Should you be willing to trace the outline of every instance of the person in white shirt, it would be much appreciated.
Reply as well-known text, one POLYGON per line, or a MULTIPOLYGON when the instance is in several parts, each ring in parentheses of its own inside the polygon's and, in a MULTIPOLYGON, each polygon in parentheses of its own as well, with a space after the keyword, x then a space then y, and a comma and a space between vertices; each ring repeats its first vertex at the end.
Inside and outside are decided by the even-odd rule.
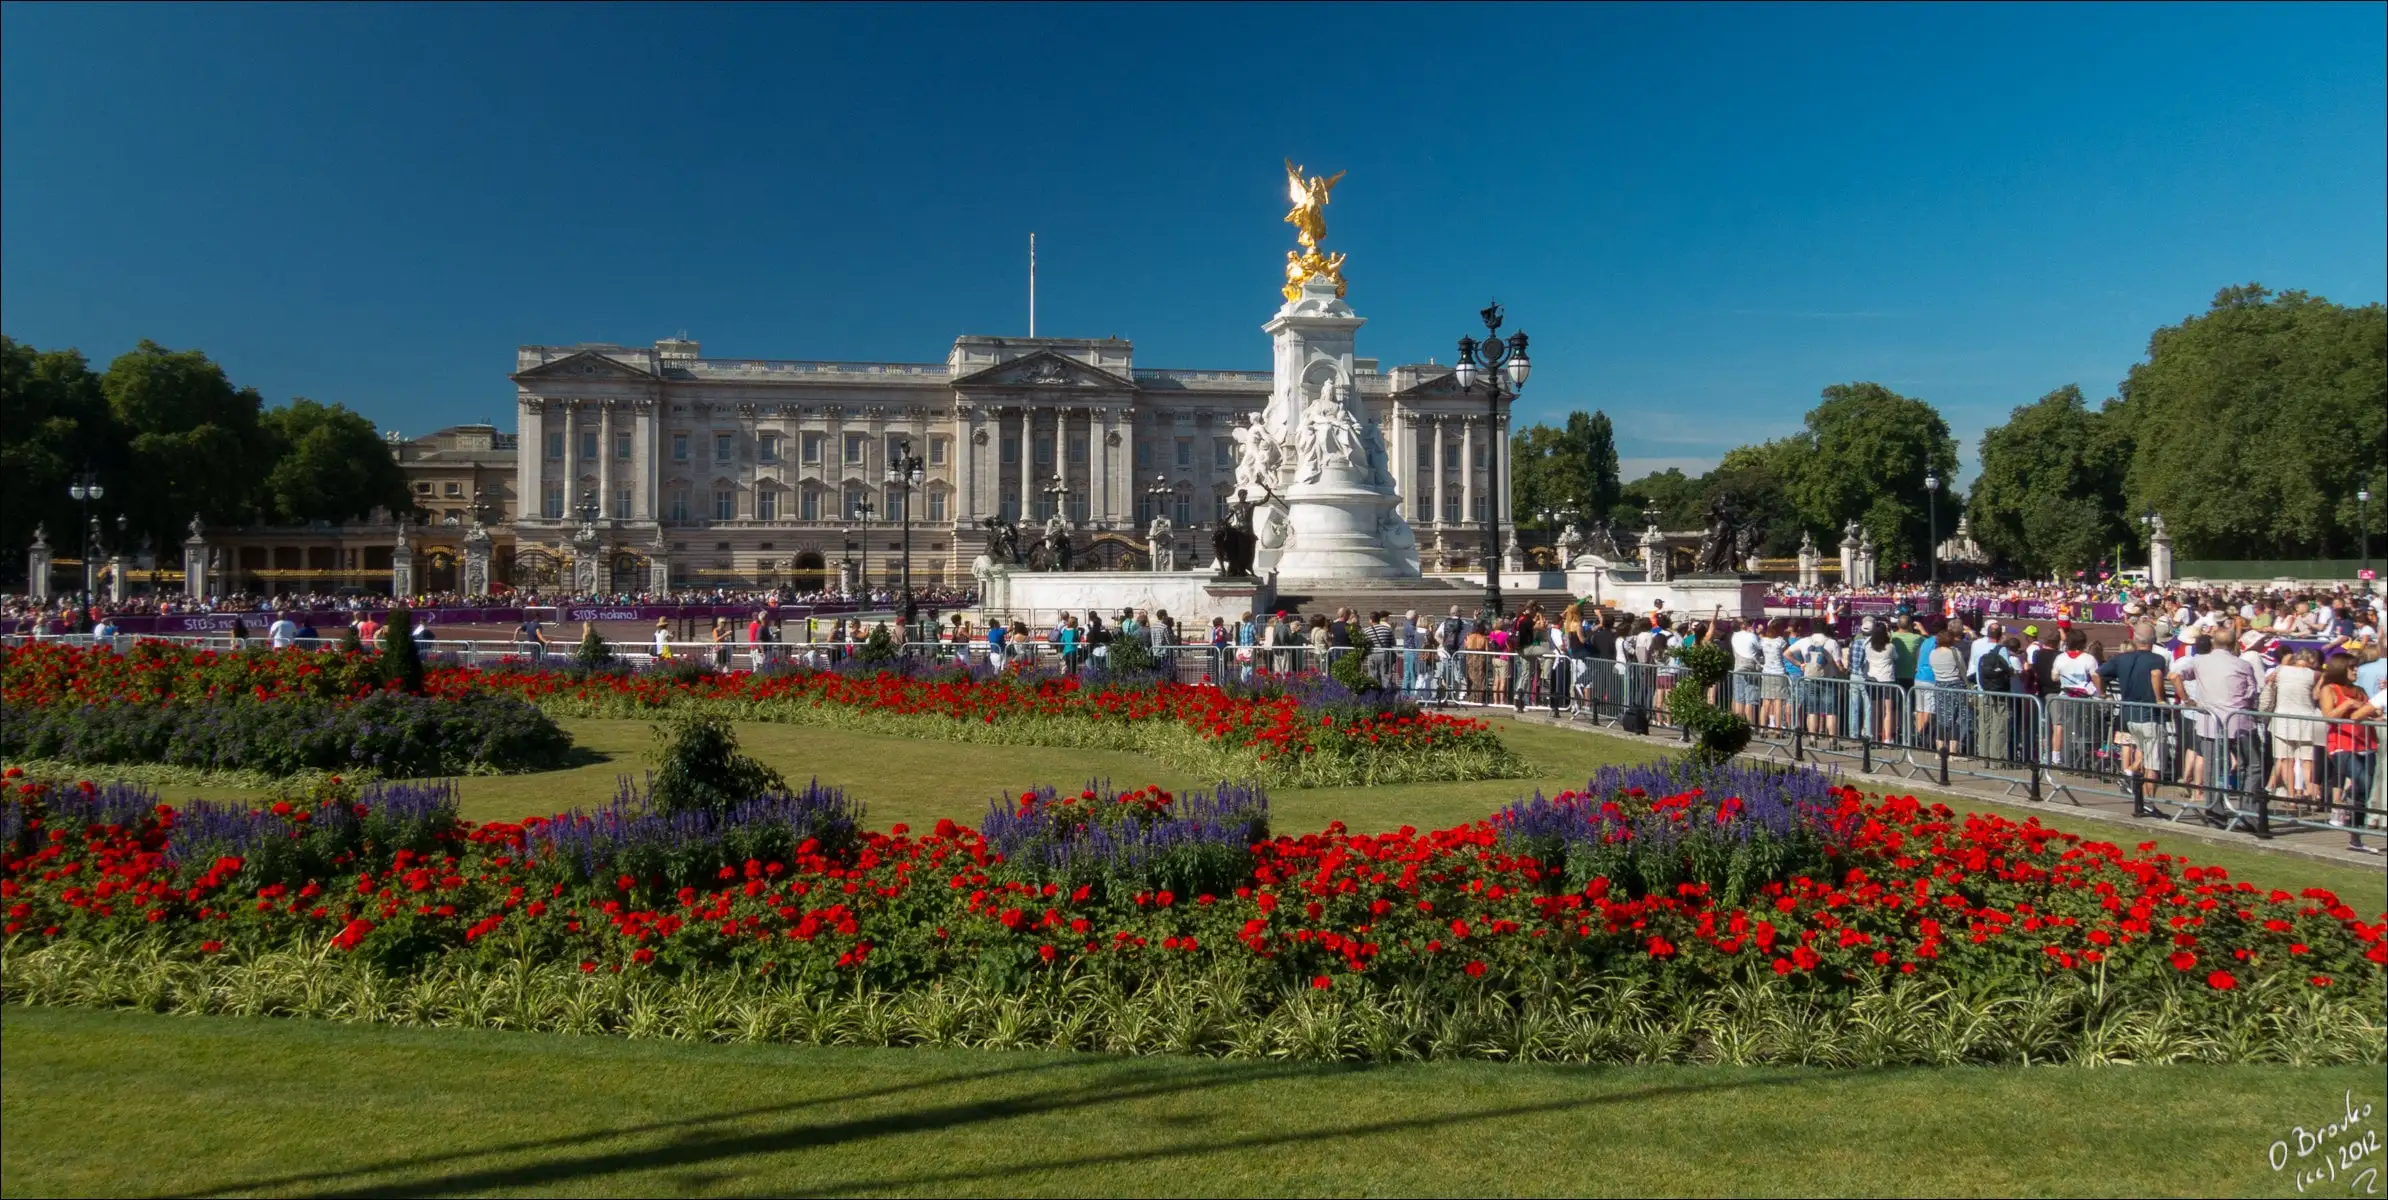
POLYGON ((275 649, 287 649, 293 644, 298 634, 298 626, 290 620, 287 614, 277 614, 276 620, 269 626, 268 633, 270 646, 275 649))
POLYGON ((1798 662, 1802 672, 1803 708, 1808 732, 1830 737, 1839 737, 1842 688, 1840 681, 1847 675, 1847 664, 1840 645, 1823 624, 1819 622, 1807 636, 1796 642, 1786 655, 1798 662))
POLYGON ((2003 625, 1997 619, 1986 622, 1981 633, 1970 643, 1966 669, 1966 680, 1979 683, 1979 666, 1984 656, 1998 649, 2003 632, 2003 625))
POLYGON ((1760 639, 1756 632, 1745 626, 1737 629, 1729 637, 1734 676, 1732 686, 1734 712, 1755 725, 1758 717, 1759 683, 1754 674, 1759 670, 1763 654, 1760 639))

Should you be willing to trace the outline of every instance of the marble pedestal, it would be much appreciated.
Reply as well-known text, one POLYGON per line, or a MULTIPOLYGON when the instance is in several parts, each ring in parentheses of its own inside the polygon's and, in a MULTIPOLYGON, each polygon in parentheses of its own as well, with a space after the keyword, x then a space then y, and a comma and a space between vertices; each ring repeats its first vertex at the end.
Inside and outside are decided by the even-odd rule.
POLYGON ((1000 569, 983 574, 980 610, 989 617, 1019 618, 1038 631, 1050 626, 1059 614, 1100 613, 1108 623, 1122 608, 1166 611, 1183 626, 1196 622, 1206 627, 1213 616, 1233 620, 1273 603, 1274 589, 1268 581, 1251 579, 1220 580, 1207 570, 1160 572, 1049 572, 1000 569))
MULTIPOLYGON (((1604 605, 1635 614, 1660 609, 1673 615, 1679 627, 1683 621, 1706 619, 1716 615, 1743 620, 1763 617, 1767 582, 1760 577, 1735 575, 1688 575, 1655 582, 1613 571, 1599 581, 1598 596, 1604 605)), ((1594 595, 1593 589, 1578 587, 1579 594, 1594 595)))

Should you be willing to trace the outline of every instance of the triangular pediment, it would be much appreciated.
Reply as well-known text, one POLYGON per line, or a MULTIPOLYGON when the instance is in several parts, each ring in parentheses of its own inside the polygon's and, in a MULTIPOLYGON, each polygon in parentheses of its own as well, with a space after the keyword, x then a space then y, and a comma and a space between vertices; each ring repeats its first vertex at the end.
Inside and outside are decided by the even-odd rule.
POLYGON ((657 378, 654 374, 625 364, 596 350, 583 350, 545 364, 518 372, 512 378, 519 382, 546 381, 560 379, 624 379, 651 381, 657 378))
POLYGON ((955 388, 988 388, 1130 390, 1135 386, 1130 380, 1050 350, 1039 350, 1020 358, 986 368, 955 381, 955 388))
POLYGON ((1455 396, 1463 393, 1457 381, 1456 372, 1446 372, 1421 382, 1396 394, 1400 398, 1439 396, 1455 396))

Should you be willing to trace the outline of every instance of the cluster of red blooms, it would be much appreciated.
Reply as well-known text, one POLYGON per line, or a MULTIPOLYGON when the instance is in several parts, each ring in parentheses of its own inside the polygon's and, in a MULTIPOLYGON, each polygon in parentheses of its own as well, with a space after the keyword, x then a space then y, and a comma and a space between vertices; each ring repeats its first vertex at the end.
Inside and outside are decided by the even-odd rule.
POLYGON ((395 853, 340 878, 257 881, 237 857, 174 867, 164 853, 176 819, 168 807, 131 825, 46 825, 43 785, 18 785, 0 885, 8 937, 63 938, 145 928, 208 952, 325 937, 343 951, 430 943, 449 953, 576 963, 584 970, 728 968, 905 986, 943 975, 1109 963, 1145 972, 1204 955, 1249 954, 1291 982, 1326 988, 1347 977, 1510 979, 1554 961, 1649 971, 1694 987, 1732 978, 1780 976, 1832 989, 1892 973, 2009 978, 2098 971, 2116 986, 2168 976, 2224 991, 2267 976, 2378 998, 2388 966, 2388 916, 2367 922, 2327 890, 2267 891, 2141 846, 2136 853, 2028 824, 1843 790, 1838 801, 1856 831, 1831 876, 1767 882, 1745 905, 1724 905, 1697 882, 1646 895, 1603 877, 1569 889, 1554 866, 1511 851, 1493 823, 1356 836, 1341 827, 1254 845, 1249 879, 1227 892, 1186 896, 1125 883, 1050 883, 1006 864, 975 831, 942 820, 924 837, 898 825, 835 855, 808 841, 787 861, 723 863, 703 887, 627 875, 593 881, 527 857, 525 831, 539 822, 458 825, 433 854, 395 853))
MULTIPOLYGON (((599 713, 639 716, 687 700, 833 707, 984 723, 1040 717, 1182 723, 1209 740, 1255 751, 1262 761, 1344 747, 1389 752, 1427 752, 1492 737, 1484 721, 1433 713, 1337 715, 1304 709, 1294 697, 1237 697, 1212 686, 1171 682, 1126 688, 1091 683, 1078 677, 914 678, 894 674, 852 675, 826 671, 721 672, 695 676, 582 674, 520 667, 449 667, 431 669, 423 693, 440 698, 492 692, 599 713)), ((245 695, 261 699, 354 697, 379 685, 338 650, 231 653, 147 641, 122 654, 52 643, 0 649, 0 700, 18 705, 149 703, 245 695)))

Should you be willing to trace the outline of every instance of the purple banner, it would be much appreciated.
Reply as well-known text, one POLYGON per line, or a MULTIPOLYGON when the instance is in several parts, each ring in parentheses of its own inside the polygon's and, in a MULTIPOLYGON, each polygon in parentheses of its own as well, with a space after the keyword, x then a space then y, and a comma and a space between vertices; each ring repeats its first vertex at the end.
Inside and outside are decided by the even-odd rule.
MULTIPOLYGON (((785 621, 855 612, 859 606, 851 601, 800 605, 700 604, 678 605, 637 604, 609 605, 587 603, 539 606, 543 622, 608 622, 730 618, 744 622, 758 611, 769 611, 775 620, 785 621)), ((278 615, 286 614, 297 623, 315 623, 319 633, 328 634, 346 626, 354 613, 349 609, 277 610, 176 614, 126 614, 112 618, 112 624, 127 635, 227 633, 237 618, 246 624, 252 636, 262 636, 278 615)), ((522 606, 424 608, 411 610, 428 625, 517 625, 525 618, 522 606)), ((30 619, 0 620, 0 634, 21 634, 33 631, 30 619)), ((64 621, 53 618, 45 621, 45 632, 60 633, 67 627, 64 621)), ((377 620, 387 620, 388 608, 363 610, 377 620)))

